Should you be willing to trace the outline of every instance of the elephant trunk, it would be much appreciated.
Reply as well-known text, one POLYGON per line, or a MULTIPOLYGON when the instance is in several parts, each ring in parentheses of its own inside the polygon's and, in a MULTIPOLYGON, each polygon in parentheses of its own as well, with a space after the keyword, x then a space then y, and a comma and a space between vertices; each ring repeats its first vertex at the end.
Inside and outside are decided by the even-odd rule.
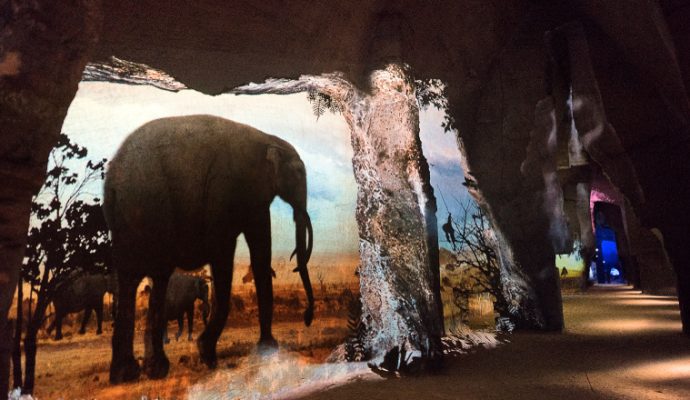
POLYGON ((304 321, 306 326, 310 326, 313 318, 314 306, 314 300, 313 293, 307 266, 309 260, 312 252, 313 242, 313 232, 310 218, 305 208, 296 207, 293 214, 296 225, 296 248, 292 255, 297 255, 297 266, 293 271, 299 273, 304 286, 308 302, 307 308, 304 314, 304 321))

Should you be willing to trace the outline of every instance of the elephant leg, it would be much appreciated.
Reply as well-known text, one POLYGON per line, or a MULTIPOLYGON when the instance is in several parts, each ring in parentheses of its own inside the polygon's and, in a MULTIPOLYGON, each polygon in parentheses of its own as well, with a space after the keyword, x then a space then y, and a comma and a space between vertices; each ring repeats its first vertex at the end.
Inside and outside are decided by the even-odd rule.
MULTIPOLYGON (((168 334, 168 324, 166 320, 163 331, 163 340, 164 344, 169 344, 170 342, 170 340, 168 334)), ((166 314, 166 318, 167 320, 167 316, 166 314)))
POLYGON ((233 261, 236 242, 232 241, 230 249, 230 253, 227 256, 218 258, 220 261, 213 262, 211 266, 212 272, 215 297, 215 302, 210 320, 204 331, 197 340, 197 345, 201 360, 210 368, 215 368, 217 364, 216 346, 226 322, 230 307, 230 294, 233 270, 233 261))
POLYGON ((103 334, 102 333, 103 312, 103 303, 101 302, 96 305, 95 310, 97 321, 97 332, 96 330, 97 335, 103 334))
POLYGON ((273 294, 272 288, 271 261, 271 240, 270 211, 267 209, 255 217, 244 233, 250 252, 250 260, 256 288, 256 293, 258 302, 260 329, 259 349, 263 351, 268 351, 276 349, 278 345, 272 334, 273 294))
POLYGON ((184 313, 182 313, 178 315, 177 320, 178 326, 178 330, 176 334, 176 341, 179 341, 179 339, 183 332, 184 322, 184 313))
POLYGON ((53 319, 53 320, 48 326, 46 329, 47 334, 50 335, 51 335, 53 330, 55 329, 55 325, 56 325, 55 319, 53 319))
POLYGON ((55 324, 55 328, 56 332, 55 336, 55 340, 60 340, 63 338, 62 331, 62 323, 64 316, 64 314, 60 311, 56 311, 55 324))
MULTIPOLYGON (((193 331, 194 315, 194 304, 192 303, 191 307, 187 311, 188 334, 188 341, 191 341, 193 337, 192 335, 193 331)), ((182 330, 182 321, 180 321, 180 333, 182 330)))
POLYGON ((165 302, 167 287, 169 276, 157 276, 152 278, 153 282, 153 288, 150 295, 147 317, 147 324, 145 332, 144 369, 149 378, 156 379, 164 378, 167 374, 169 369, 169 362, 165 354, 163 347, 163 335, 167 325, 167 319, 165 309, 165 302))
POLYGON ((117 296, 117 301, 118 307, 115 320, 112 341, 112 358, 110 370, 110 382, 114 384, 124 382, 136 380, 139 376, 140 372, 140 368, 134 356, 133 349, 134 326, 135 320, 135 305, 136 289, 142 277, 132 278, 129 274, 121 273, 118 275, 119 285, 119 290, 117 296))
POLYGON ((90 307, 86 307, 83 314, 82 323, 79 332, 80 336, 81 335, 85 334, 86 330, 86 327, 90 318, 92 312, 92 308, 90 307))

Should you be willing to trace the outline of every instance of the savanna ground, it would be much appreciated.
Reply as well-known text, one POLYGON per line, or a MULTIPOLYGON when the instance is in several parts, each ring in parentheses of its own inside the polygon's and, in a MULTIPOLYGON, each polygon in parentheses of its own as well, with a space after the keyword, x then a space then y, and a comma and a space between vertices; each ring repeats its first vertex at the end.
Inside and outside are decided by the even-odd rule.
MULTIPOLYGON (((41 399, 129 399, 154 398, 169 399, 186 397, 187 388, 209 375, 209 370, 199 361, 195 341, 188 341, 186 323, 182 336, 176 342, 177 321, 170 321, 167 333, 171 341, 164 347, 171 363, 169 378, 164 380, 154 381, 142 378, 139 382, 112 387, 108 383, 108 375, 111 353, 112 321, 103 321, 103 335, 95 335, 95 314, 91 319, 85 335, 77 334, 82 319, 81 313, 72 315, 63 322, 64 340, 56 341, 44 331, 39 334, 35 398, 41 399)), ((274 295, 274 317, 273 332, 280 345, 281 352, 288 352, 308 363, 322 363, 339 343, 343 343, 348 334, 347 321, 348 306, 353 296, 359 296, 357 284, 319 284, 318 279, 314 286, 316 300, 314 321, 311 327, 304 327, 303 317, 306 301, 301 285, 275 286, 274 295)), ((224 331, 218 343, 219 369, 235 368, 240 360, 253 353, 259 336, 258 311, 253 290, 234 290, 230 315, 224 331)), ((147 296, 140 293, 137 302, 138 307, 135 337, 135 357, 142 357, 147 296)), ((204 329, 197 306, 193 338, 197 337, 204 329)))
MULTIPOLYGON (((108 374, 111 355, 112 322, 109 318, 109 295, 106 295, 106 319, 103 323, 103 335, 96 335, 95 315, 92 316, 85 335, 78 334, 82 313, 71 314, 63 322, 63 340, 56 341, 44 330, 39 333, 39 349, 37 354, 36 399, 167 399, 188 398, 190 387, 196 386, 205 394, 204 387, 216 388, 225 378, 237 383, 237 377, 226 378, 223 371, 236 371, 242 380, 253 379, 244 385, 262 387, 234 395, 244 398, 273 391, 271 380, 253 376, 251 369, 267 362, 274 364, 274 368, 291 370, 289 374, 342 374, 347 371, 327 371, 311 370, 312 366, 324 365, 335 348, 344 342, 350 333, 347 324, 352 300, 359 297, 358 282, 352 280, 349 284, 324 282, 321 275, 317 273, 313 283, 316 301, 314 323, 309 327, 304 327, 303 316, 306 302, 302 284, 274 285, 274 317, 273 332, 281 347, 277 359, 260 359, 255 352, 259 335, 258 312, 253 283, 234 284, 229 318, 218 344, 219 372, 211 372, 199 360, 195 339, 204 330, 198 306, 195 314, 194 340, 188 342, 186 320, 182 336, 176 341, 177 321, 170 321, 168 327, 169 344, 164 347, 172 365, 167 379, 155 381, 146 379, 144 375, 138 382, 114 386, 108 384, 108 374)), ((469 298, 470 312, 467 318, 472 328, 490 329, 493 323, 491 301, 487 295, 476 295, 469 298)), ((142 290, 147 282, 143 281, 137 299, 137 316, 134 345, 135 355, 141 363, 143 355, 143 340, 148 296, 142 290)), ((461 319, 457 309, 447 305, 447 327, 455 326, 461 319)), ((361 364, 354 368, 356 375, 369 369, 361 364)), ((280 381, 293 381, 305 378, 282 376, 280 381)), ((45 326, 53 319, 49 316, 45 326)), ((283 375, 285 371, 273 371, 283 375)), ((203 393, 196 398, 207 397, 203 393)))

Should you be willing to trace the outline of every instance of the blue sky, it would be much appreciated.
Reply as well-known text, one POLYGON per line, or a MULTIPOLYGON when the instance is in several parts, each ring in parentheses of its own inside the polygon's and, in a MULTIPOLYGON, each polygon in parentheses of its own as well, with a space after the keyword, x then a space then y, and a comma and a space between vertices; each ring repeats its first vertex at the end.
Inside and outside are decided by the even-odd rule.
MULTIPOLYGON (((212 114, 244 123, 283 138, 294 145, 304 161, 307 168, 309 199, 308 209, 313 221, 315 236, 314 257, 326 257, 339 254, 356 254, 358 247, 357 225, 355 219, 356 188, 351 164, 352 150, 347 126, 342 116, 328 113, 316 120, 305 94, 283 95, 239 96, 231 95, 209 96, 190 90, 173 93, 146 86, 135 86, 96 82, 82 82, 63 125, 63 131, 78 143, 88 148, 90 159, 111 158, 125 137, 140 125, 153 119, 168 116, 198 114, 212 114)), ((447 212, 439 194, 439 190, 454 215, 459 211, 455 199, 462 201, 467 197, 460 166, 460 156, 453 133, 444 133, 441 127, 443 113, 431 108, 420 113, 420 126, 424 152, 431 166, 431 180, 437 194, 439 220, 445 221, 447 212)), ((294 246, 294 231, 291 208, 277 198, 272 205, 273 250, 276 257, 287 257, 294 246)), ((238 256, 247 255, 242 245, 238 250, 238 256)), ((91 191, 98 192, 101 187, 95 187, 91 191)))

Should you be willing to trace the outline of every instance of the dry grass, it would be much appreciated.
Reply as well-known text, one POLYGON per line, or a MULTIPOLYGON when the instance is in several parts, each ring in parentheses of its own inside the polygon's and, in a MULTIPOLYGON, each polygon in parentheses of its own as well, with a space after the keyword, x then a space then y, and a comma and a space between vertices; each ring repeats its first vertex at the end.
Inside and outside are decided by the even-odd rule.
MULTIPOLYGON (((39 336, 39 347, 37 356, 36 397, 42 399, 123 399, 159 398, 163 399, 184 398, 188 387, 208 376, 210 372, 199 360, 195 342, 186 340, 186 330, 179 342, 173 339, 177 328, 176 322, 171 322, 168 329, 171 343, 166 346, 166 352, 171 363, 170 375, 164 380, 152 381, 144 377, 132 384, 112 386, 107 382, 111 355, 110 341, 112 334, 111 321, 104 321, 102 336, 95 335, 95 317, 90 323, 85 335, 77 335, 81 315, 74 315, 63 324, 64 339, 56 342, 43 331, 39 336)), ((344 290, 354 290, 357 294, 356 287, 326 285, 323 292, 315 286, 316 307, 315 318, 311 327, 305 327, 302 321, 305 299, 301 287, 277 287, 275 293, 274 334, 282 349, 314 362, 323 362, 335 346, 343 341, 347 335, 346 320, 347 306, 342 295, 344 290)), ((259 336, 257 309, 253 291, 236 291, 235 300, 236 306, 218 343, 219 368, 232 368, 253 351, 259 336), (243 308, 237 307, 237 302, 242 302, 243 308)), ((143 321, 137 321, 135 336, 135 356, 141 358, 143 354, 143 321)), ((198 316, 194 331, 195 338, 204 329, 198 316)), ((138 310, 140 320, 145 315, 144 310, 138 310)))

